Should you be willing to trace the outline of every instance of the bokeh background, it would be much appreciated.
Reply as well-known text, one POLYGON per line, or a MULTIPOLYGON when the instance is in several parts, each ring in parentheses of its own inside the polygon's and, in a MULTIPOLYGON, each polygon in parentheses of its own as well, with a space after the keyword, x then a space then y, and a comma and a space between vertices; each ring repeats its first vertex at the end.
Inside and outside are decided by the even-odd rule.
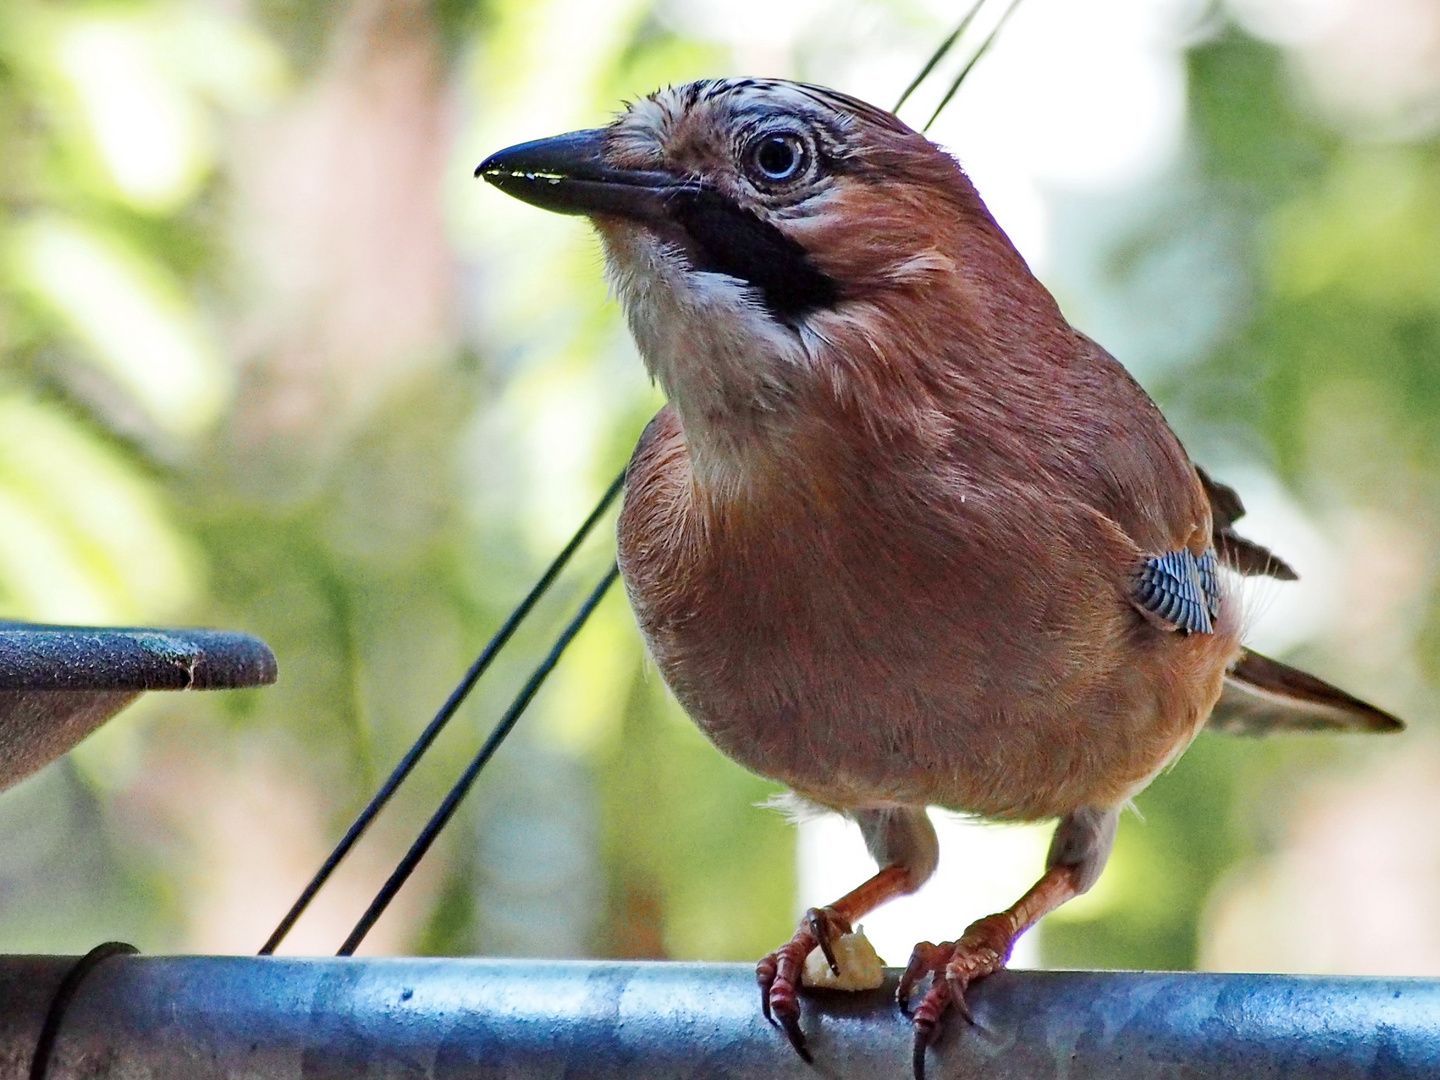
MULTIPOLYGON (((613 477, 657 402, 602 281, 597 245, 582 222, 524 208, 470 178, 481 156, 508 143, 602 122, 619 103, 666 83, 719 74, 794 75, 890 105, 960 12, 939 0, 5 0, 0 5, 0 616, 62 622, 203 624, 252 631, 272 643, 283 669, 278 687, 228 695, 151 695, 68 756, 0 798, 0 935, 7 951, 78 951, 115 937, 153 951, 252 952, 495 626, 613 477)), ((1073 321, 1108 346, 1157 397, 1196 458, 1245 495, 1248 532, 1295 562, 1303 581, 1250 588, 1255 642, 1407 717, 1412 730, 1396 739, 1296 737, 1257 742, 1207 736, 1138 799, 1101 886, 1042 925, 1021 956, 1029 964, 1440 974, 1440 755, 1434 687, 1440 676, 1440 4, 1433 0, 1026 0, 931 134, 952 149, 1073 321)), ((853 828, 835 820, 793 826, 759 804, 774 790, 718 756, 683 717, 649 667, 618 589, 588 626, 460 816, 364 947, 372 952, 752 959, 788 936, 800 905, 830 899, 869 872, 853 828)), ((285 951, 331 952, 570 608, 609 562, 612 539, 601 534, 294 935, 285 951)), ((1012 899, 1039 872, 1046 832, 945 820, 942 879, 872 923, 888 961, 1012 899)), ((921 91, 904 115, 923 124, 945 80, 921 91)))

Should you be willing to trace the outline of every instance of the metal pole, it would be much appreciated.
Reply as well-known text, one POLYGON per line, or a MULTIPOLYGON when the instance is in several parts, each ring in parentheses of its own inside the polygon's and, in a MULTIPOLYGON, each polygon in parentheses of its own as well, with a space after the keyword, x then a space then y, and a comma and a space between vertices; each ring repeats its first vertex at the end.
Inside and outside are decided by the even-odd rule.
MULTIPOLYGON (((51 1080, 118 1078, 153 1080, 360 1080, 373 1077, 641 1080, 757 1080, 761 1078, 903 1080, 910 1076, 910 1027, 893 1005, 893 982, 871 994, 807 994, 803 1024, 817 1063, 806 1067, 760 1016, 752 968, 746 965, 423 959, 325 959, 114 956, 90 971, 62 1019, 48 1074, 51 1080)), ((1440 1077, 1440 980, 1166 973, 1006 972, 986 980, 973 990, 974 1027, 951 1015, 927 1068, 935 1080, 1125 1080, 1290 1077, 1318 1080, 1440 1077)), ((0 1080, 27 1078, 31 1054, 52 994, 74 959, 61 957, 0 957, 0 1080)))

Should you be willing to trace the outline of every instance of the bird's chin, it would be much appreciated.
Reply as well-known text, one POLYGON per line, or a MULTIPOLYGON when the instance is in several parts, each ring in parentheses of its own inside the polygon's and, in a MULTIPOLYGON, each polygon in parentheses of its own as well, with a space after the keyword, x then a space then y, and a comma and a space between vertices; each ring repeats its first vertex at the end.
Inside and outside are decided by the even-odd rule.
POLYGON ((611 215, 594 215, 592 222, 601 240, 606 263, 607 277, 628 315, 642 352, 649 354, 648 339, 664 329, 685 321, 684 311, 693 311, 695 298, 689 296, 693 283, 693 266, 687 254, 682 229, 666 230, 628 218, 611 215))
POLYGON ((662 278, 693 272, 701 262, 695 241, 685 229, 669 219, 642 220, 635 217, 601 213, 591 215, 591 221, 601 239, 613 271, 658 275, 662 278))

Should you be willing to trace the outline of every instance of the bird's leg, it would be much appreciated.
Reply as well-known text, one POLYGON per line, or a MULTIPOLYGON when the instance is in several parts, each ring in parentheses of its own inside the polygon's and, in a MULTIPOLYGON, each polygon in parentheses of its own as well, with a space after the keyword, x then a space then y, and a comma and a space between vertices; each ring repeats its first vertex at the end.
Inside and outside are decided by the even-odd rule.
POLYGON ((896 993, 903 1009, 917 984, 928 974, 936 979, 911 1015, 923 1046, 933 1041, 938 1021, 948 1004, 971 1020, 963 993, 971 982, 1002 969, 1018 937, 1038 920, 1078 894, 1074 867, 1052 867, 1014 906, 973 922, 958 940, 937 945, 926 941, 917 944, 896 993))
POLYGON ((797 994, 805 958, 818 945, 835 974, 839 972, 832 946, 833 938, 852 932, 854 921, 894 897, 911 891, 909 872, 903 866, 891 865, 886 867, 864 883, 832 904, 807 910, 790 941, 758 962, 756 972, 761 994, 762 1010, 767 1018, 779 1024, 800 1056, 809 1063, 811 1058, 799 1025, 800 1010, 797 994))
POLYGON ((1113 844, 1118 817, 1117 810, 1084 807, 1063 818, 1052 840, 1044 876, 1011 907, 973 922, 957 941, 934 944, 925 941, 917 944, 896 991, 900 1008, 906 1012, 912 992, 927 974, 933 977, 929 988, 911 1015, 915 1030, 913 1063, 916 1080, 924 1080, 925 1051, 937 1037, 939 1022, 948 1005, 973 1022, 964 994, 971 983, 1003 968, 1017 939, 1045 915, 1089 889, 1099 877, 1113 844))
POLYGON ((807 910, 791 940, 756 964, 763 1015, 783 1029, 796 1052, 807 1062, 812 1061, 800 1025, 799 984, 805 958, 818 946, 834 972, 839 973, 832 944, 835 937, 852 932, 854 922, 892 898, 912 892, 933 874, 938 858, 938 841, 924 808, 894 807, 881 810, 859 810, 852 815, 859 825, 869 851, 881 867, 877 874, 832 904, 807 910))

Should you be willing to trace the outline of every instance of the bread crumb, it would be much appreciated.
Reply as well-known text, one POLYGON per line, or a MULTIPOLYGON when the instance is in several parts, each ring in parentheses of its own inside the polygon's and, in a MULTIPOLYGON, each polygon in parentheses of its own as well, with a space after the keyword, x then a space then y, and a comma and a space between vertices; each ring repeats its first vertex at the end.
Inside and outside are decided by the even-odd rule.
POLYGON ((831 943, 840 972, 838 976, 834 974, 819 947, 812 949, 804 963, 801 979, 803 985, 814 988, 853 991, 873 990, 882 985, 884 974, 881 960, 861 928, 857 928, 856 932, 840 936, 831 943))

